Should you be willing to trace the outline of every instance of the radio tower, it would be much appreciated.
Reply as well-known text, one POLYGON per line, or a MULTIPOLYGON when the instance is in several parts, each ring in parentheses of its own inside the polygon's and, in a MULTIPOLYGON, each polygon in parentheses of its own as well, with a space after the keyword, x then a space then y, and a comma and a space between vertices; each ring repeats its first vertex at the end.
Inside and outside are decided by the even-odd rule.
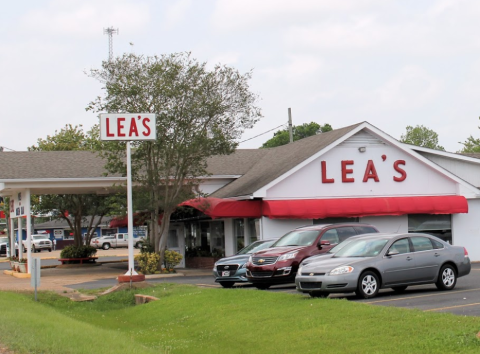
POLYGON ((118 34, 119 32, 119 28, 115 29, 112 27, 110 27, 103 30, 103 33, 108 35, 109 43, 109 59, 108 59, 110 62, 113 56, 113 34, 118 34))

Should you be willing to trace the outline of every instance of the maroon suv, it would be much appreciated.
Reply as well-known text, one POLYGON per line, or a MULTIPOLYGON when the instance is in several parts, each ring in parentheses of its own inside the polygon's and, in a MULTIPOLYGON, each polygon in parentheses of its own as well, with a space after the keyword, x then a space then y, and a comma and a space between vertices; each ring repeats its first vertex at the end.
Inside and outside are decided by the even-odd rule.
POLYGON ((333 247, 339 243, 352 236, 369 233, 378 233, 379 231, 372 225, 356 223, 340 223, 338 224, 329 224, 315 225, 297 228, 284 235, 279 239, 269 248, 258 252, 252 255, 246 265, 247 271, 246 275, 249 282, 253 283, 258 289, 266 289, 272 285, 288 283, 293 283, 300 263, 306 258, 311 256, 328 252, 333 247))

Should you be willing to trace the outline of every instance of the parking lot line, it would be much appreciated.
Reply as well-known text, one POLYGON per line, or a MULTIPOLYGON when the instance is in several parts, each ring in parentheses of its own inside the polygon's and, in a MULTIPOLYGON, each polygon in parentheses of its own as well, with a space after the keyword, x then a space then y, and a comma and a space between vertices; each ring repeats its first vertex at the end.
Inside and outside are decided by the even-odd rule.
POLYGON ((365 302, 363 303, 371 304, 395 301, 412 299, 419 298, 445 295, 455 293, 460 293, 465 292, 476 291, 480 290, 480 288, 475 288, 477 289, 472 289, 456 291, 444 292, 439 292, 431 294, 414 296, 404 297, 391 299, 379 300, 375 301, 365 302))
POLYGON ((480 303, 471 303, 473 304, 468 304, 452 306, 439 308, 424 310, 424 312, 438 311, 451 309, 456 308, 458 308, 472 306, 480 305, 480 303))

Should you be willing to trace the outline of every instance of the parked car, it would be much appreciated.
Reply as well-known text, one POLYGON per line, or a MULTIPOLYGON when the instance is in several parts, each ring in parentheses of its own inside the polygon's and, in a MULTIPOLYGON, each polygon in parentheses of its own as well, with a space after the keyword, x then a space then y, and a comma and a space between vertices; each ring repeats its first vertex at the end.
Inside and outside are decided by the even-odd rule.
POLYGON ((2 237, 4 236, 0 237, 0 256, 8 256, 8 250, 7 250, 9 242, 9 238, 7 237, 2 237))
MULTIPOLYGON (((43 250, 47 250, 52 253, 52 242, 50 239, 49 234, 32 234, 31 237, 30 242, 31 250, 34 254, 36 252, 40 252, 43 250)), ((27 251, 27 240, 22 240, 22 249, 24 253, 27 251)), ((15 243, 15 249, 18 250, 18 243, 15 243)))
POLYGON ((277 284, 293 283, 300 263, 305 259, 312 256, 328 252, 331 248, 352 236, 368 233, 378 233, 378 230, 372 225, 356 223, 340 223, 336 224, 325 224, 315 225, 297 228, 278 239, 270 248, 251 255, 246 266, 247 270, 247 280, 259 289, 266 289, 272 285, 277 284))
POLYGON ((215 282, 218 282, 223 288, 231 288, 237 282, 248 282, 246 275, 246 264, 251 254, 270 247, 277 239, 271 239, 267 240, 262 240, 256 241, 242 249, 239 252, 232 256, 223 258, 216 262, 213 268, 213 275, 215 278, 215 282))
POLYGON ((357 237, 349 242, 331 257, 305 263, 300 267, 295 280, 298 292, 308 293, 313 297, 325 297, 332 293, 340 293, 355 292, 360 298, 371 298, 377 295, 380 288, 391 288, 395 291, 400 292, 404 291, 408 286, 424 284, 435 284, 439 290, 453 290, 458 278, 470 273, 471 265, 467 250, 463 247, 451 245, 435 236, 419 233, 403 233, 401 234, 371 234, 357 237))
MULTIPOLYGON (((115 234, 98 237, 93 238, 90 243, 90 245, 98 249, 101 248, 107 250, 111 248, 115 248, 128 247, 128 233, 117 233, 115 234)), ((134 237, 133 244, 135 248, 141 248, 145 240, 143 237, 134 237)))

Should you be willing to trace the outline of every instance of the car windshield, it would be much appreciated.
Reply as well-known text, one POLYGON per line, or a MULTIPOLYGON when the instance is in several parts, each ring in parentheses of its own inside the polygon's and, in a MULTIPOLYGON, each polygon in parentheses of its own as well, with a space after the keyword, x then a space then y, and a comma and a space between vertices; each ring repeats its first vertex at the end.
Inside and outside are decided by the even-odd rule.
POLYGON ((299 230, 295 230, 283 236, 272 245, 272 247, 291 246, 308 246, 312 245, 315 241, 319 233, 319 230, 305 230, 303 231, 299 230))
POLYGON ((384 247, 388 241, 388 239, 357 239, 349 242, 342 248, 336 252, 334 256, 335 258, 346 257, 374 257, 378 255, 384 247))
POLYGON ((255 242, 244 248, 237 253, 238 255, 245 254, 249 254, 254 253, 267 248, 271 246, 273 244, 274 240, 269 240, 271 241, 259 241, 255 242))
POLYGON ((47 235, 34 235, 36 236, 32 236, 34 240, 50 239, 49 238, 49 236, 47 235))

